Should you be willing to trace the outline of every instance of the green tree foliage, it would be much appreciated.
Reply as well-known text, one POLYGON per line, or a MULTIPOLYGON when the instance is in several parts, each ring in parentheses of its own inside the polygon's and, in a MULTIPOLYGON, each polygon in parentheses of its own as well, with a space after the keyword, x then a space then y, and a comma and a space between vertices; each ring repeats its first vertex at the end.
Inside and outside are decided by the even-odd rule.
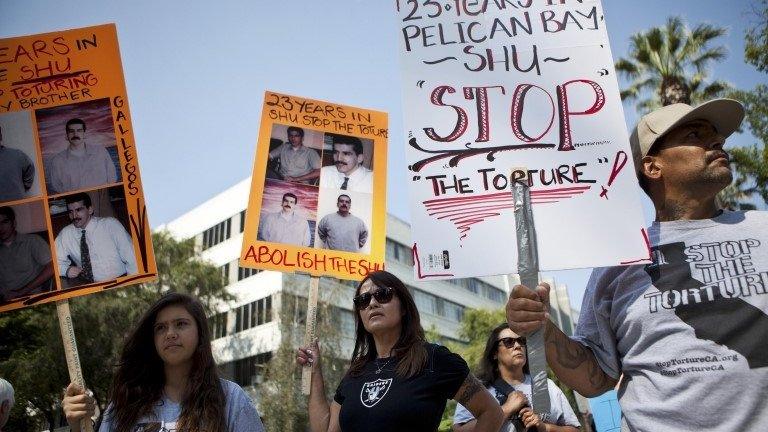
POLYGON ((768 205, 768 145, 768 90, 768 86, 761 84, 750 92, 735 92, 734 97, 744 102, 747 112, 747 122, 751 131, 759 141, 751 146, 733 149, 730 152, 737 169, 737 174, 746 185, 743 190, 749 196, 755 194, 760 196, 764 203, 768 205))
MULTIPOLYGON (((284 291, 281 295, 279 324, 281 339, 279 348, 268 364, 261 398, 260 411, 264 419, 265 429, 269 431, 304 432, 308 430, 308 397, 301 393, 301 370, 296 364, 296 349, 303 344, 306 321, 307 299, 284 291)), ((318 301, 316 332, 319 341, 322 358, 321 363, 326 390, 326 397, 330 402, 338 384, 349 366, 349 360, 341 360, 342 327, 338 310, 327 302, 318 301)), ((328 279, 322 278, 319 291, 331 297, 345 294, 339 290, 338 281, 332 282, 328 279)), ((295 292, 306 292, 309 281, 307 277, 291 276, 286 283, 296 285, 288 290, 295 292)))
MULTIPOLYGON (((167 232, 153 233, 153 241, 158 267, 159 281, 74 299, 69 301, 74 324, 83 374, 102 412, 108 403, 108 389, 111 382, 113 368, 116 363, 124 338, 142 313, 167 289, 193 294, 207 305, 232 298, 223 290, 224 284, 217 268, 197 258, 193 240, 176 241, 167 232)), ((20 432, 55 428, 60 417, 60 402, 63 391, 69 381, 55 304, 47 304, 0 315, 0 333, 4 342, 0 345, 0 375, 10 380, 16 391, 16 403, 6 429, 20 432)))
POLYGON ((754 11, 752 18, 755 22, 756 26, 748 30, 746 35, 745 58, 747 62, 754 65, 759 71, 768 72, 768 34, 768 0, 762 0, 753 5, 754 11))
MULTIPOLYGON (((298 328, 280 323, 282 337, 280 347, 269 362, 263 388, 260 409, 266 430, 277 430, 289 432, 301 432, 307 430, 308 422, 307 397, 302 395, 300 390, 301 382, 301 371, 296 366, 296 348, 293 340, 298 338, 298 328)), ((320 344, 324 349, 324 344, 320 344)))
MULTIPOLYGON (((735 148, 729 150, 736 172, 734 183, 719 196, 725 207, 747 209, 756 207, 746 201, 758 195, 764 204, 768 204, 768 139, 768 86, 761 84, 750 91, 737 90, 730 92, 729 96, 744 103, 746 110, 746 122, 750 131, 759 141, 750 146, 735 148)), ((768 73, 768 0, 763 0, 755 5, 754 17, 757 22, 756 26, 748 30, 746 34, 745 59, 759 70, 768 73)))
POLYGON ((459 333, 461 338, 468 341, 467 345, 459 352, 467 362, 474 373, 479 373, 478 368, 490 331, 501 323, 506 322, 506 317, 503 309, 493 310, 469 309, 464 312, 459 333))
POLYGON ((692 29, 688 28, 680 17, 670 17, 664 26, 652 28, 632 36, 628 56, 616 62, 616 70, 623 76, 631 80, 631 84, 620 93, 623 100, 638 100, 637 107, 638 112, 643 114, 656 108, 680 102, 695 104, 719 96, 731 87, 726 82, 717 80, 708 81, 707 69, 710 64, 726 58, 726 49, 722 46, 712 46, 715 40, 727 33, 727 29, 707 24, 699 24, 692 29))

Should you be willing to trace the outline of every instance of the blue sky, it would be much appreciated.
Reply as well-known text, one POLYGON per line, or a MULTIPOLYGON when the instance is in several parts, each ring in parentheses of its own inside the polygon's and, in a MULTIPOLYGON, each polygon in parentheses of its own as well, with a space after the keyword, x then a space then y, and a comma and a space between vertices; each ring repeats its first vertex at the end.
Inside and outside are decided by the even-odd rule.
MULTIPOLYGON (((156 226, 169 221, 251 174, 264 90, 269 90, 385 111, 390 113, 388 212, 409 221, 400 98, 400 81, 395 0, 292 0, 276 1, 248 0, 209 2, 193 0, 70 1, 44 0, 0 0, 0 38, 115 22, 117 26, 136 142, 151 225, 156 226)), ((748 14, 753 4, 745 0, 603 0, 613 53, 617 57, 625 55, 630 34, 664 23, 668 15, 681 15, 691 24, 707 22, 728 28, 730 34, 721 41, 730 51, 727 61, 713 67, 713 75, 741 88, 751 88, 767 79, 743 61, 744 31, 757 20, 748 14)), ((572 296, 579 304, 588 271, 558 272, 555 277, 568 284, 572 296)), ((729 142, 740 145, 754 143, 751 136, 737 136, 729 142)), ((636 122, 633 106, 625 106, 628 124, 636 122)))

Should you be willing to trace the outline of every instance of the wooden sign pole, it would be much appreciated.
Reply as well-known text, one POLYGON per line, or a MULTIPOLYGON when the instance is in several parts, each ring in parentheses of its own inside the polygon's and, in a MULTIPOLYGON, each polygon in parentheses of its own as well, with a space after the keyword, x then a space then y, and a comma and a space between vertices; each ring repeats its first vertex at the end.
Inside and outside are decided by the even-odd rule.
MULTIPOLYGON (((84 379, 82 373, 76 342, 75 333, 69 306, 68 300, 56 301, 57 311, 67 364, 70 380, 85 390, 86 389, 84 379)), ((93 432, 92 424, 89 418, 85 418, 81 424, 81 432, 93 432)))
MULTIPOLYGON (((304 346, 310 346, 316 337, 316 316, 318 300, 319 281, 319 277, 315 276, 310 276, 310 286, 307 309, 306 320, 306 329, 304 341, 304 346)), ((302 370, 302 394, 306 395, 310 395, 312 372, 315 366, 314 362, 312 365, 305 365, 302 370)))

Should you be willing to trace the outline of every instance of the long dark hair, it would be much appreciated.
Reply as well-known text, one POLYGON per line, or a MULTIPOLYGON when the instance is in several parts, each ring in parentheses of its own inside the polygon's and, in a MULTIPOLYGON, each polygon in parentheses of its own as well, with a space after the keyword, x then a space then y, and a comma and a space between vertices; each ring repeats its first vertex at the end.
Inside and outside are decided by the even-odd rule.
MULTIPOLYGON (((359 294, 360 289, 365 281, 370 280, 378 287, 390 287, 395 290, 395 294, 400 301, 402 310, 401 333, 393 348, 392 355, 399 359, 397 365, 396 372, 398 376, 406 378, 416 375, 422 370, 427 360, 424 331, 420 323, 419 313, 413 298, 403 282, 391 273, 384 271, 376 271, 368 274, 358 285, 355 291, 355 295, 359 294)), ((358 310, 354 306, 356 321, 356 330, 355 345, 349 371, 350 376, 359 376, 367 363, 376 359, 377 355, 373 335, 365 329, 358 310)))
MULTIPOLYGON (((489 386, 499 378, 500 374, 498 364, 497 352, 499 344, 498 342, 499 334, 505 329, 509 329, 509 325, 506 322, 499 325, 492 330, 487 340, 485 348, 478 369, 477 377, 485 386, 489 386)), ((528 359, 527 348, 524 347, 526 363, 523 367, 523 374, 530 375, 528 364, 528 359)))
POLYGON ((178 305, 184 307, 196 321, 198 332, 198 345, 193 355, 191 368, 186 391, 181 402, 182 409, 178 422, 178 430, 184 432, 215 431, 226 430, 225 411, 225 397, 210 347, 211 337, 204 308, 198 300, 188 295, 173 292, 165 295, 152 305, 139 321, 125 342, 110 391, 111 408, 107 415, 111 415, 116 432, 129 432, 142 417, 151 414, 155 405, 161 400, 165 384, 164 365, 156 350, 154 343, 154 326, 158 313, 166 307, 178 305))

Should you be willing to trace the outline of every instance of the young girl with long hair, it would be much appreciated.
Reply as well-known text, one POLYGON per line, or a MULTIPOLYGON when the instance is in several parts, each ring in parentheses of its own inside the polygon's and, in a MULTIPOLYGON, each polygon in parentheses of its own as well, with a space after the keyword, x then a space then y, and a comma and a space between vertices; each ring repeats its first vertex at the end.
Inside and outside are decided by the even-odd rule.
POLYGON ((464 360, 444 347, 427 343, 414 300, 402 281, 390 273, 383 271, 369 273, 358 286, 353 301, 356 318, 355 344, 349 369, 339 385, 331 404, 325 399, 325 388, 320 363, 320 356, 318 344, 298 349, 297 362, 301 365, 312 364, 312 382, 309 400, 309 419, 312 432, 329 432, 352 431, 381 432, 436 431, 448 399, 455 399, 465 405, 477 418, 477 431, 497 432, 502 423, 500 408, 472 374, 464 360))
MULTIPOLYGON (((145 313, 125 342, 110 391, 110 402, 98 432, 133 432, 156 431, 201 432, 264 432, 258 413, 245 393, 237 384, 220 378, 213 357, 210 344, 211 337, 204 309, 199 301, 188 295, 177 293, 168 293, 161 298, 145 313)), ((94 401, 72 382, 68 387, 63 402, 63 408, 68 422, 73 432, 81 431, 81 421, 89 421, 94 411, 94 401)))

